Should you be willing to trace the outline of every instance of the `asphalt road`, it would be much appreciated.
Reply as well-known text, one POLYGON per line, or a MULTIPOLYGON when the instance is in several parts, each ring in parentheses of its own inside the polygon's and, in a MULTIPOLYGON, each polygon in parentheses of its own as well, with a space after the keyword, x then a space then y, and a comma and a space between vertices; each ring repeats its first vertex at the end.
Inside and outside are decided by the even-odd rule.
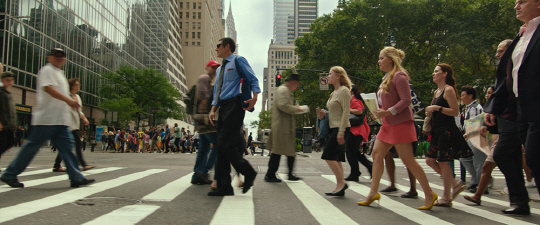
MULTIPOLYGON (((0 223, 5 224, 195 224, 255 224, 259 225, 282 224, 428 224, 540 224, 540 202, 531 202, 531 216, 505 216, 499 211, 508 207, 508 196, 501 192, 505 186, 504 176, 498 170, 494 171, 495 185, 482 199, 482 206, 472 206, 461 195, 457 197, 452 208, 436 207, 429 211, 421 211, 415 208, 423 205, 424 199, 404 199, 399 196, 408 190, 407 172, 400 160, 396 158, 398 192, 382 196, 380 204, 374 203, 369 207, 358 206, 356 202, 363 199, 369 190, 370 180, 366 169, 362 167, 363 176, 359 182, 348 182, 350 187, 344 197, 328 197, 323 193, 332 191, 335 187, 334 176, 324 161, 320 159, 320 153, 301 154, 297 156, 296 173, 303 180, 295 182, 267 183, 262 180, 267 169, 268 157, 259 155, 246 157, 259 173, 252 190, 243 195, 240 188, 235 190, 236 196, 210 197, 206 193, 211 189, 206 185, 191 185, 190 181, 196 154, 124 153, 85 152, 84 155, 89 165, 97 165, 95 169, 83 172, 88 177, 98 181, 88 187, 70 188, 66 174, 51 172, 56 154, 43 147, 28 168, 18 179, 27 186, 23 189, 14 189, 0 183, 0 223)), ((433 190, 442 196, 442 180, 425 163, 425 159, 418 159, 419 164, 424 167, 433 190)), ((4 154, 0 162, 2 170, 13 160, 19 149, 15 148, 4 154)), ((536 188, 528 188, 532 199, 539 199, 536 188)), ((286 159, 282 157, 280 173, 286 173, 286 159)), ((388 177, 385 173, 381 185, 382 190, 388 183, 388 177)), ((349 173, 349 165, 344 163, 345 175, 349 173)))

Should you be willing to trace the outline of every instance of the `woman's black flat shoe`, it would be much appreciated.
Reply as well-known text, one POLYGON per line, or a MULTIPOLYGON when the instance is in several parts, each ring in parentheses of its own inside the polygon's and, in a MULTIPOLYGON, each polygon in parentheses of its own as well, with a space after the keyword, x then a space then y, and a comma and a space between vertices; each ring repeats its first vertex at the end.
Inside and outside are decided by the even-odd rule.
POLYGON ((340 191, 331 193, 324 193, 330 196, 344 196, 345 194, 345 190, 348 189, 348 185, 346 183, 345 185, 340 191))

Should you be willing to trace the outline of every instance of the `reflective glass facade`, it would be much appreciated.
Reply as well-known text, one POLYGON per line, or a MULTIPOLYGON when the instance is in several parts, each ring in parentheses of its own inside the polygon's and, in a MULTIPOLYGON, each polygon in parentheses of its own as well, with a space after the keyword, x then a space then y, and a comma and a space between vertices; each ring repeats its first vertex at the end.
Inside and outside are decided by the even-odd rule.
POLYGON ((134 67, 152 67, 165 74, 180 92, 187 93, 187 89, 180 43, 181 39, 179 31, 177 1, 173 0, 0 0, 0 60, 4 65, 4 69, 14 72, 17 76, 16 83, 18 87, 32 91, 36 89, 36 73, 46 62, 45 56, 51 48, 58 47, 66 50, 67 60, 64 70, 68 79, 76 77, 81 79, 81 90, 80 95, 84 103, 93 106, 98 106, 100 101, 98 89, 100 82, 98 78, 101 73, 118 69, 122 64, 134 67))

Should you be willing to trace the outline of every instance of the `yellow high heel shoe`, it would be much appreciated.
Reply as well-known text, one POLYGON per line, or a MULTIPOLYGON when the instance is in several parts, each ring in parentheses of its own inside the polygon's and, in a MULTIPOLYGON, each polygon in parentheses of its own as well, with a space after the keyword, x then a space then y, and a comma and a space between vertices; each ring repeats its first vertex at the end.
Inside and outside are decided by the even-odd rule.
POLYGON ((357 202, 358 205, 365 206, 369 206, 373 201, 377 200, 379 204, 380 202, 380 194, 378 193, 375 195, 368 201, 357 202))
POLYGON ((423 210, 431 210, 435 202, 436 200, 437 202, 438 196, 436 193, 433 193, 433 197, 432 202, 430 206, 423 206, 418 208, 418 209, 423 210))

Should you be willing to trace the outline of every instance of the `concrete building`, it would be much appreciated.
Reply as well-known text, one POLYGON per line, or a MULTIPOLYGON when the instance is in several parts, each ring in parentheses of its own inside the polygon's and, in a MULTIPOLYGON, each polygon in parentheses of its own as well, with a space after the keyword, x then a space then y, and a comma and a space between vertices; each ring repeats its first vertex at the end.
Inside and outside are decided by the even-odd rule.
POLYGON ((310 32, 309 27, 313 21, 317 18, 318 8, 318 0, 274 0, 274 15, 273 38, 269 46, 268 55, 268 65, 265 69, 263 87, 262 110, 271 110, 273 105, 273 99, 276 86, 276 76, 279 72, 278 69, 284 69, 289 68, 297 64, 299 60, 298 56, 294 52, 295 47, 294 42, 297 37, 302 37, 304 33, 310 32))
POLYGON ((16 82, 12 91, 17 108, 19 125, 28 128, 30 124, 32 108, 37 105, 35 92, 37 71, 46 64, 45 56, 51 48, 58 47, 66 50, 67 62, 64 68, 67 78, 80 78, 82 87, 79 93, 83 101, 83 111, 90 121, 90 126, 82 126, 80 130, 86 130, 92 136, 96 126, 106 116, 99 106, 102 100, 99 91, 99 78, 101 73, 117 69, 122 65, 145 68, 152 67, 163 73, 183 94, 187 92, 186 78, 184 71, 178 19, 178 2, 174 0, 79 0, 75 1, 57 0, 12 0, 0 2, 0 60, 4 65, 4 70, 13 72, 17 75, 16 82))
POLYGON ((181 44, 188 89, 195 85, 199 75, 206 73, 205 69, 205 65, 208 60, 216 60, 221 61, 217 56, 215 52, 217 41, 225 35, 224 28, 224 20, 222 19, 223 11, 221 0, 193 0, 185 1, 181 0, 178 2, 179 12, 179 16, 181 24, 180 28, 182 39, 181 44))
POLYGON ((295 53, 295 46, 288 44, 274 44, 276 43, 270 45, 268 52, 268 66, 265 70, 263 81, 263 111, 265 106, 267 110, 271 110, 273 106, 274 95, 276 87, 276 75, 281 72, 276 69, 284 69, 292 67, 298 63, 298 57, 295 53))

